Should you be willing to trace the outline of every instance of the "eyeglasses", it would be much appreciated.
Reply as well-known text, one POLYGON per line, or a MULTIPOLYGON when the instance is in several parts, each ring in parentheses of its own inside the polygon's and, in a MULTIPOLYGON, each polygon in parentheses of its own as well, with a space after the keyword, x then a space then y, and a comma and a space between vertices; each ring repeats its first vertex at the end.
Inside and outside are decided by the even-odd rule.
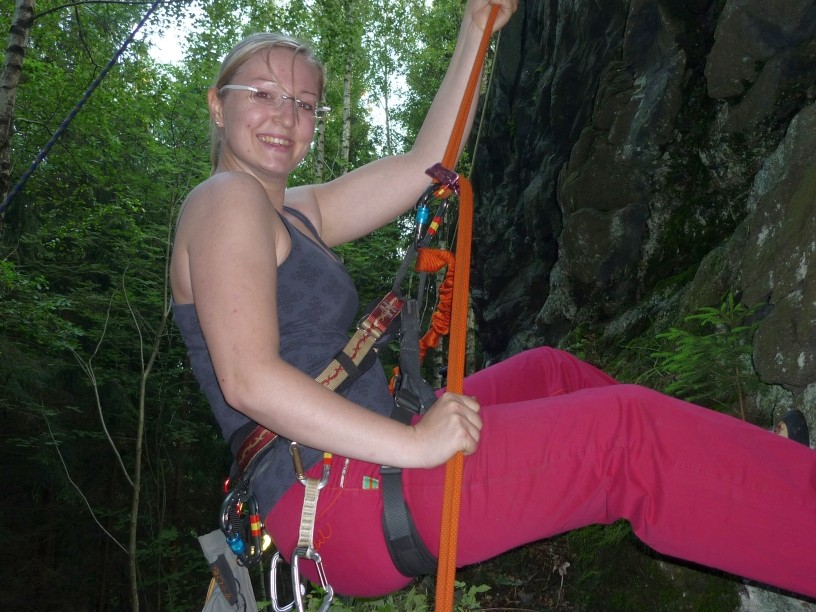
POLYGON ((245 91, 249 91, 249 98, 251 102, 277 109, 281 107, 285 101, 291 101, 293 109, 296 108, 299 114, 306 116, 312 116, 318 119, 323 118, 330 112, 330 107, 322 106, 316 107, 312 104, 290 96, 285 95, 276 91, 268 89, 264 90, 251 86, 230 84, 223 86, 218 90, 219 94, 228 89, 245 91))

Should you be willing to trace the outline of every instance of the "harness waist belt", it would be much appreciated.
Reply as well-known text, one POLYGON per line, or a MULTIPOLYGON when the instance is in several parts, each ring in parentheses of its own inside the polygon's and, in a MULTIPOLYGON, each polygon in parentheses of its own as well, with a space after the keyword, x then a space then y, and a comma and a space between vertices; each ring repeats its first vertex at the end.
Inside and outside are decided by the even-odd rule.
POLYGON ((258 425, 251 432, 243 441, 235 454, 236 462, 240 474, 246 473, 247 469, 255 458, 259 456, 264 450, 270 447, 279 436, 270 430, 258 425))

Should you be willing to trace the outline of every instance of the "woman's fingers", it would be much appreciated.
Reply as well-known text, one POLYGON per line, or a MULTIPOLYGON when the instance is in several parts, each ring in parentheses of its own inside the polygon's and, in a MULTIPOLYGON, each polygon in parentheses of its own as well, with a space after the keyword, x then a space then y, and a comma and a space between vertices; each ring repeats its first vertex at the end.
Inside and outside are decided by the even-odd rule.
POLYGON ((503 27, 509 20, 512 15, 518 8, 518 0, 471 0, 467 10, 471 12, 471 19, 483 32, 494 4, 499 5, 499 10, 494 23, 493 32, 495 32, 503 27))
POLYGON ((450 406, 451 418, 455 419, 455 424, 458 428, 457 437, 460 441, 461 446, 455 450, 460 450, 466 454, 471 454, 476 451, 482 426, 482 420, 479 415, 480 405, 475 398, 463 395, 446 392, 443 396, 444 401, 450 406))

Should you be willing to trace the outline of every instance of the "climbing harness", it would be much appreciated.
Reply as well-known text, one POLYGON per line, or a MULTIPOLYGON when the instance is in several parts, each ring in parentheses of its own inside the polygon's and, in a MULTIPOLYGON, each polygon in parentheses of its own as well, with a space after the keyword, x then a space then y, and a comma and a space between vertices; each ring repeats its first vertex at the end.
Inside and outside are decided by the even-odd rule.
MULTIPOLYGON (((413 242, 406 253, 391 289, 358 324, 355 332, 346 345, 315 380, 333 391, 341 392, 368 369, 376 360, 376 349, 379 342, 391 337, 390 329, 399 318, 401 330, 400 372, 394 383, 394 405, 392 417, 406 423, 429 408, 436 399, 434 391, 420 374, 419 310, 416 299, 407 299, 400 288, 405 276, 418 254, 423 252, 442 224, 450 196, 459 192, 459 176, 438 164, 427 170, 432 182, 415 206, 418 229, 413 242), (434 200, 439 203, 433 218, 429 213, 434 200)), ((280 436, 260 425, 250 423, 237 431, 231 442, 235 458, 233 483, 222 505, 221 526, 230 547, 243 565, 257 564, 266 549, 262 523, 257 513, 257 505, 244 479, 280 436)), ((303 467, 298 444, 290 440, 289 447, 297 480, 304 486, 304 499, 298 543, 290 561, 293 600, 283 605, 278 590, 283 559, 279 551, 273 555, 269 575, 272 604, 275 612, 303 611, 304 586, 301 582, 300 566, 305 560, 315 563, 321 587, 325 593, 320 610, 328 610, 334 595, 319 554, 313 546, 313 531, 319 492, 327 483, 330 475, 332 456, 326 452, 320 479, 308 478, 303 467)), ((381 482, 384 503, 383 527, 389 552, 398 570, 407 576, 413 577, 432 572, 437 562, 420 538, 403 497, 401 469, 382 465, 381 482)))
MULTIPOLYGON (((376 360, 376 343, 390 336, 390 329, 399 317, 401 334, 398 373, 392 383, 394 402, 392 418, 409 424, 414 416, 423 414, 436 400, 436 394, 420 373, 420 364, 425 349, 420 348, 419 327, 419 308, 416 299, 404 297, 400 287, 410 265, 423 257, 418 254, 427 252, 427 246, 442 224, 450 196, 460 192, 459 176, 438 164, 426 171, 433 181, 416 204, 417 230, 413 241, 406 253, 391 289, 359 323, 351 339, 315 380, 330 389, 340 393, 369 368, 376 360), (430 210, 434 200, 438 202, 436 213, 431 218, 430 210)), ((259 425, 250 423, 238 431, 232 442, 238 478, 222 504, 221 525, 230 547, 244 565, 256 564, 266 549, 256 502, 242 479, 281 436, 259 425)), ((275 612, 303 611, 304 586, 301 582, 300 566, 306 560, 315 563, 321 587, 325 593, 319 612, 328 610, 334 595, 319 554, 313 546, 313 531, 319 492, 328 482, 331 466, 331 454, 325 454, 321 479, 308 478, 305 474, 297 442, 290 442, 294 471, 305 490, 298 544, 290 560, 293 600, 283 605, 278 588, 283 557, 277 551, 272 558, 269 577, 272 603, 275 612)), ((383 529, 388 550, 396 568, 406 576, 413 577, 433 572, 438 562, 422 541, 405 502, 402 489, 402 469, 382 465, 380 472, 383 501, 383 529)), ((438 259, 449 266, 447 282, 450 286, 453 260, 444 256, 438 259)), ((420 265, 420 296, 427 268, 420 265)), ((423 340, 432 335, 438 343, 441 331, 431 329, 423 340)))

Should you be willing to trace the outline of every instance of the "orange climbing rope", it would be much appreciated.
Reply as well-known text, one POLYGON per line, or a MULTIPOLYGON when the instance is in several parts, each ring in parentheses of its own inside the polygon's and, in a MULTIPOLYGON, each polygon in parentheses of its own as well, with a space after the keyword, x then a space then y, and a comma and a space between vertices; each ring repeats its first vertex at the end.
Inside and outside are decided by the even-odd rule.
MULTIPOLYGON (((460 189, 457 244, 455 258, 458 263, 458 270, 453 285, 447 387, 450 392, 461 393, 463 389, 472 231, 473 193, 470 182, 464 178, 460 178, 460 189)), ((463 468, 463 453, 459 452, 446 464, 445 492, 443 500, 440 545, 436 586, 435 608, 437 612, 447 612, 453 609, 459 514, 463 468)), ((490 38, 499 7, 494 4, 486 24, 478 52, 442 163, 445 168, 453 168, 457 160, 468 117, 478 86, 490 38)))

